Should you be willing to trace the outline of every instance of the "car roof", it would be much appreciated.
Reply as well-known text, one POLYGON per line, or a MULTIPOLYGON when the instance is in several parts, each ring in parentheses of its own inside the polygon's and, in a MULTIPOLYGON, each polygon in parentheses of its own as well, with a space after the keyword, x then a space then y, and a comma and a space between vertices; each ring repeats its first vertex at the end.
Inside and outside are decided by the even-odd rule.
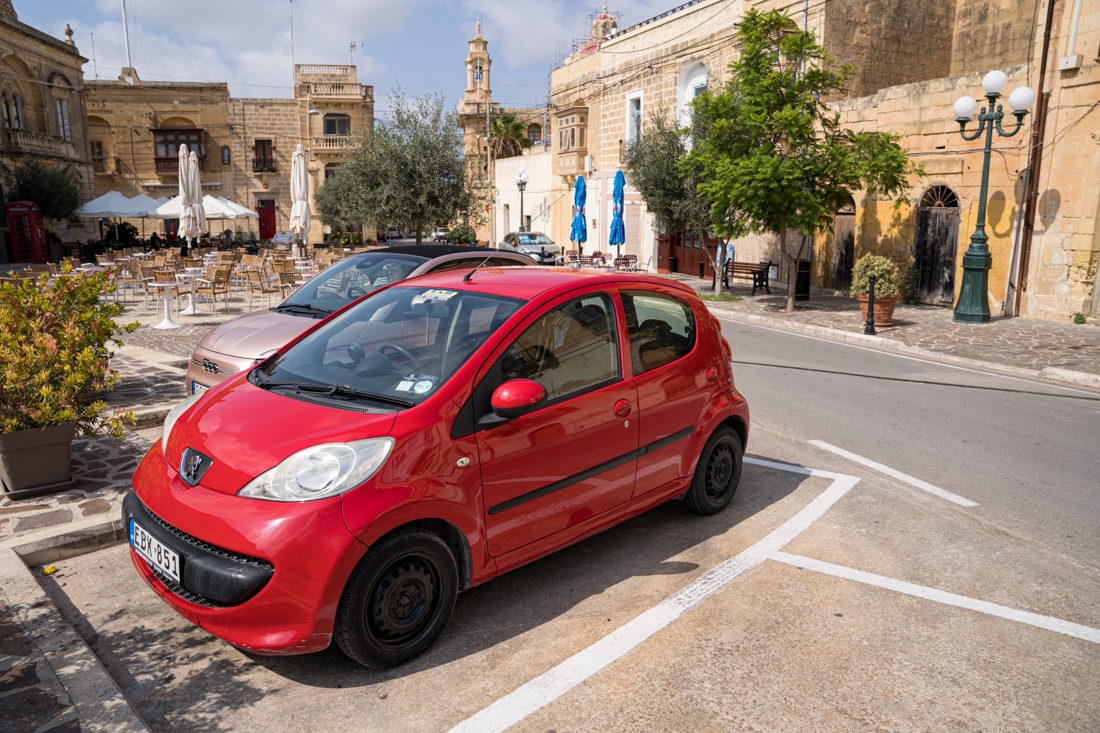
POLYGON ((373 249, 361 254, 379 253, 388 254, 400 254, 420 256, 429 259, 453 253, 476 253, 480 252, 489 253, 498 251, 492 248, 434 243, 426 243, 419 245, 402 245, 377 249, 373 249))
POLYGON ((591 269, 578 269, 562 267, 486 267, 474 271, 460 270, 436 271, 417 277, 415 282, 405 281, 393 287, 405 285, 445 289, 469 290, 528 300, 557 291, 566 292, 575 288, 590 285, 611 285, 615 286, 644 285, 669 287, 680 291, 687 296, 695 295, 695 291, 683 284, 672 280, 642 273, 609 272, 591 269))

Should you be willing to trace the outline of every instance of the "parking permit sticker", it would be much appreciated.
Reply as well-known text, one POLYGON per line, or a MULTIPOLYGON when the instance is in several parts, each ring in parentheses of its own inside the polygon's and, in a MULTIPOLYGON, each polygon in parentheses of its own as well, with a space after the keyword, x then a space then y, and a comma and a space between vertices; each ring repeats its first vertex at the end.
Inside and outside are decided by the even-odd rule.
POLYGON ((421 395, 429 392, 433 387, 437 377, 423 375, 411 374, 404 378, 394 389, 398 392, 410 392, 421 395))
POLYGON ((457 295, 457 291, 440 289, 428 289, 413 297, 412 304, 415 305, 425 303, 430 301, 435 302, 446 302, 457 295))

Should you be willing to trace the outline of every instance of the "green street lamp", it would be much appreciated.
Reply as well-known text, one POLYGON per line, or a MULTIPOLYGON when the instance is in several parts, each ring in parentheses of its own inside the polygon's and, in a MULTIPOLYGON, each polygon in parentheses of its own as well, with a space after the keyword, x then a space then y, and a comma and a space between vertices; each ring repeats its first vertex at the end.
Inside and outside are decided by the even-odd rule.
POLYGON ((515 180, 520 194, 519 219, 519 224, 518 231, 521 232, 525 231, 524 209, 523 202, 523 196, 527 182, 527 174, 524 167, 519 167, 515 180))
POLYGON ((1003 71, 995 70, 987 73, 981 82, 988 106, 982 108, 978 118, 978 126, 973 134, 967 134, 966 126, 977 109, 977 101, 971 96, 960 97, 952 106, 963 139, 969 141, 975 140, 985 133, 982 171, 976 227, 963 258, 963 279, 960 294, 954 310, 954 321, 964 323, 987 323, 991 319, 988 298, 988 274, 992 264, 992 257, 987 247, 988 238, 985 232, 985 214, 991 150, 994 128, 1002 137, 1012 137, 1021 129, 1024 117, 1035 99, 1035 92, 1027 87, 1016 88, 1009 96, 1008 103, 1016 120, 1016 127, 1009 133, 1002 128, 1003 113, 1001 105, 996 104, 1007 82, 1007 76, 1003 71))

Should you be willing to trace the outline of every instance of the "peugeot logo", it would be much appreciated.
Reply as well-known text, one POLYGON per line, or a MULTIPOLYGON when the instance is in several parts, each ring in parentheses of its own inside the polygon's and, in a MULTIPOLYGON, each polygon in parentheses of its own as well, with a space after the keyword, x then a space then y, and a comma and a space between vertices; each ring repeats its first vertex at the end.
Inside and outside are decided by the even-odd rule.
POLYGON ((201 364, 203 371, 208 373, 215 374, 219 373, 219 368, 217 364, 207 359, 203 359, 201 364))
POLYGON ((179 472, 182 479, 186 484, 193 487, 200 481, 212 464, 213 459, 192 448, 188 447, 184 452, 181 460, 179 472))

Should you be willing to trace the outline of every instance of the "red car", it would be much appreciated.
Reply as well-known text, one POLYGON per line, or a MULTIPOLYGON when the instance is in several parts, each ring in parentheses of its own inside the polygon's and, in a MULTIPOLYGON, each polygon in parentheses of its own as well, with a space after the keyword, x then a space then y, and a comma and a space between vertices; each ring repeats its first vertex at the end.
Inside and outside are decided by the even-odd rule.
POLYGON ((391 285, 338 311, 250 370, 180 404, 165 420, 163 435, 139 465, 124 506, 134 565, 143 579, 184 617, 236 646, 264 655, 301 653, 325 649, 333 639, 348 656, 364 665, 394 665, 415 657, 439 636, 459 592, 596 533, 676 497, 701 515, 719 512, 731 501, 738 484, 749 426, 748 405, 734 387, 730 351, 716 320, 690 288, 647 275, 552 268, 518 267, 439 272, 391 285))

